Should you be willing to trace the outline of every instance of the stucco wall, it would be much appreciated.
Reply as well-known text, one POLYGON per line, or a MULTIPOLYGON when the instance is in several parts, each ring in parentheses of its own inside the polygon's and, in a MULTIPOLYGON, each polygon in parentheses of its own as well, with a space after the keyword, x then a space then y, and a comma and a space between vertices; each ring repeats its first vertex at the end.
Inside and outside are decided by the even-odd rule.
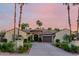
POLYGON ((66 34, 70 35, 69 34, 69 30, 63 30, 61 31, 56 33, 56 35, 53 42, 54 42, 54 45, 56 43, 56 39, 59 39, 61 43, 63 40, 63 36, 66 34))
MULTIPOLYGON (((14 34, 14 30, 9 30, 11 31, 6 32, 5 38, 9 40, 7 41, 11 41, 12 39, 12 35, 14 34)), ((20 33, 21 36, 22 34, 23 39, 27 39, 28 37, 28 35, 26 34, 27 33, 20 30, 19 34, 20 33)), ((16 29, 16 35, 18 35, 18 29, 16 29)))

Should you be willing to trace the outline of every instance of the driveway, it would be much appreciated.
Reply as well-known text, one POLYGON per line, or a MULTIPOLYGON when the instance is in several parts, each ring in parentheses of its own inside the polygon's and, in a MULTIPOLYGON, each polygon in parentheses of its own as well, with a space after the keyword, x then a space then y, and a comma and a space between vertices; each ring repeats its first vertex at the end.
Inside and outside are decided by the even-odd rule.
POLYGON ((50 43, 40 43, 37 42, 33 43, 33 45, 29 53, 29 56, 72 56, 75 55, 73 56, 79 55, 79 54, 75 54, 67 52, 61 49, 51 45, 50 43))

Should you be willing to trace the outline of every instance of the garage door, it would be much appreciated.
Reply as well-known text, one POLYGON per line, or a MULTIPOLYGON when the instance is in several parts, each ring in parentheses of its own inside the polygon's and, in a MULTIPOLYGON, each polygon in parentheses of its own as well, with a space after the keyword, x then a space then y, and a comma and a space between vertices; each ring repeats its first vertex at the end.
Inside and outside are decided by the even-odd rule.
POLYGON ((43 42, 52 42, 52 36, 43 36, 43 42))

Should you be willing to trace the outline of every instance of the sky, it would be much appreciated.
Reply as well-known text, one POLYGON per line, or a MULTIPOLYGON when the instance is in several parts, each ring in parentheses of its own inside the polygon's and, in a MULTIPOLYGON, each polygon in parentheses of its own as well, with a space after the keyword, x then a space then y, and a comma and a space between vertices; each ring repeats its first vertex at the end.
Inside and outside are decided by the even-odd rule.
MULTIPOLYGON (((43 26, 41 27, 47 28, 51 27, 51 28, 55 29, 53 28, 58 28, 62 29, 65 28, 69 28, 68 21, 67 6, 64 5, 60 3, 61 4, 55 3, 26 3, 28 4, 24 4, 23 9, 22 19, 22 23, 28 23, 30 27, 31 28, 35 28, 39 26, 36 25, 36 21, 39 20, 43 23, 43 26)), ((13 28, 13 24, 14 20, 13 21, 14 17, 14 4, 13 3, 9 4, 11 3, 4 4, 6 3, 0 3, 0 30, 7 30, 13 28)), ((75 31, 76 29, 76 24, 78 13, 78 6, 72 6, 71 4, 70 10, 70 14, 71 20, 72 30, 75 31)), ((17 22, 16 26, 17 28, 19 17, 19 4, 17 4, 17 20, 16 18, 17 22)))

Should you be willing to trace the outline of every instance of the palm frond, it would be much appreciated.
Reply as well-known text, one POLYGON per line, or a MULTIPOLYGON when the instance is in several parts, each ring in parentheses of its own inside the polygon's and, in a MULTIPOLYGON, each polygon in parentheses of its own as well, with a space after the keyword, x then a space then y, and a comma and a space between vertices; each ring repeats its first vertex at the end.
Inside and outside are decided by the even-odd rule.
POLYGON ((78 5, 79 3, 74 3, 71 5, 78 5))

